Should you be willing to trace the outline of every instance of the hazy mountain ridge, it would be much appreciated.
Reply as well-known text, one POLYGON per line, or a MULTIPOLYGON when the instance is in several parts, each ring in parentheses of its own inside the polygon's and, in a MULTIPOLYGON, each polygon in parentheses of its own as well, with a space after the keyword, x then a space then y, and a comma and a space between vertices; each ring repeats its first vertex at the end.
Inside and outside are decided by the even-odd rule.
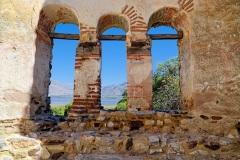
POLYGON ((51 81, 51 83, 49 89, 49 96, 73 96, 73 84, 63 83, 55 81, 51 81))
MULTIPOLYGON (((61 83, 62 82, 53 81, 52 79, 49 89, 49 96, 60 97, 69 97, 69 96, 73 97, 73 84, 61 83)), ((124 83, 108 85, 107 86, 103 86, 102 89, 101 94, 102 98, 106 98, 106 97, 110 98, 121 97, 122 94, 126 88, 126 82, 124 82, 124 83)))
POLYGON ((104 97, 110 97, 108 98, 113 97, 121 97, 123 93, 126 88, 126 82, 123 83, 117 84, 116 84, 105 86, 102 87, 101 96, 104 97))

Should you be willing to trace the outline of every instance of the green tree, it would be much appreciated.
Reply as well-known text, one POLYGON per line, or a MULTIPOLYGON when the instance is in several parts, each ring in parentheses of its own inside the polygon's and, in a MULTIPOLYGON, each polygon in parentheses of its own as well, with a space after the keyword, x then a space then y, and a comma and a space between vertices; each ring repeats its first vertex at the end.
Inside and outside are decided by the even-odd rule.
POLYGON ((180 109, 179 99, 180 95, 179 80, 179 72, 178 57, 174 57, 174 58, 168 60, 164 63, 160 63, 158 66, 157 70, 154 72, 153 77, 153 108, 156 109, 165 110, 180 109))
MULTIPOLYGON (((163 63, 158 64, 158 68, 157 69, 153 74, 153 108, 157 110, 176 110, 180 109, 179 99, 180 99, 179 75, 179 73, 178 56, 170 59, 163 63)), ((126 110, 127 100, 127 91, 125 90, 123 94, 123 98, 119 101, 117 105, 116 110, 126 110)))

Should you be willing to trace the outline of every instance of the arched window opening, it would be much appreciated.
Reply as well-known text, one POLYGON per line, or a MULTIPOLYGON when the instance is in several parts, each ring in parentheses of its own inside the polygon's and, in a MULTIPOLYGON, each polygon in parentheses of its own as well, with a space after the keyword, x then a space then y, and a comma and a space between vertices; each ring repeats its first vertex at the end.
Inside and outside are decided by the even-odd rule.
MULTIPOLYGON (((49 87, 49 95, 51 98, 51 108, 50 108, 54 116, 55 115, 59 115, 61 116, 66 115, 66 110, 69 109, 72 104, 73 98, 74 80, 74 76, 75 58, 77 45, 79 41, 77 40, 69 40, 57 39, 53 39, 52 59, 51 62, 51 83, 49 87)), ((56 33, 73 34, 79 34, 79 27, 73 24, 61 24, 63 23, 56 25, 54 32, 56 33)))
MULTIPOLYGON (((77 25, 79 24, 76 12, 72 9, 67 6, 58 4, 49 4, 44 6, 40 12, 39 18, 38 25, 36 29, 37 36, 36 41, 36 49, 34 71, 33 76, 34 80, 32 86, 32 93, 30 111, 30 115, 33 116, 48 113, 50 112, 51 102, 51 94, 49 94, 49 88, 51 84, 50 79, 55 80, 54 75, 55 60, 57 56, 53 55, 54 50, 60 46, 65 48, 60 50, 62 50, 61 55, 63 54, 67 57, 68 56, 65 52, 70 53, 66 49, 66 43, 63 45, 58 45, 56 40, 52 39, 54 30, 56 32, 60 32, 71 33, 73 29, 63 29, 66 31, 58 31, 58 25, 68 26, 59 23, 68 23, 77 25)), ((65 61, 60 64, 63 66, 69 64, 65 61)), ((76 47, 74 47, 74 53, 76 53, 76 47)), ((77 32, 79 33, 78 27, 76 27, 77 32)), ((62 71, 60 75, 63 75, 62 71)))
MULTIPOLYGON (((170 40, 153 40, 152 43, 151 53, 152 55, 153 80, 153 108, 157 110, 176 110, 180 109, 180 98, 179 75, 178 52, 177 40, 176 39, 172 39, 170 40)), ((177 34, 177 30, 170 27, 162 26, 160 26, 155 28, 151 28, 148 32, 148 34, 177 34)))
MULTIPOLYGON (((126 94, 124 97, 123 94, 126 93, 126 77, 127 73, 126 68, 126 41, 115 41, 111 40, 113 41, 101 41, 102 45, 102 60, 101 81, 102 85, 101 92, 101 104, 104 108, 106 110, 126 110, 126 94)), ((103 32, 103 35, 124 35, 127 33, 123 30, 118 28, 111 28, 103 32)))

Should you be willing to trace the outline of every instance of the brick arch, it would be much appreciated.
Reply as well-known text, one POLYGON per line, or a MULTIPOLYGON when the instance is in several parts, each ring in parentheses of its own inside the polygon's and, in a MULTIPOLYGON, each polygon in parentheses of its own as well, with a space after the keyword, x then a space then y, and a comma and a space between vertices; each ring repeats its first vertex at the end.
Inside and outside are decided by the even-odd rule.
POLYGON ((184 31, 184 32, 186 35, 189 28, 190 24, 187 16, 185 12, 185 11, 177 9, 178 8, 169 7, 165 7, 156 11, 150 16, 148 24, 148 31, 151 27, 164 26, 169 26, 175 28, 179 31, 184 31))
POLYGON ((136 8, 135 6, 130 6, 126 5, 122 10, 122 14, 126 15, 129 18, 130 22, 130 28, 132 33, 136 33, 143 32, 145 33, 147 30, 147 24, 146 24, 142 15, 136 8))
POLYGON ((38 26, 37 31, 40 32, 44 32, 47 34, 54 31, 56 25, 60 23, 70 23, 79 26, 78 17, 76 11, 75 11, 64 5, 54 4, 50 4, 43 7, 40 13, 38 26))
POLYGON ((98 22, 97 31, 98 34, 100 35, 105 31, 110 28, 111 28, 115 27, 120 28, 127 32, 129 31, 129 22, 128 20, 124 15, 120 14, 108 14, 106 15, 105 15, 101 17, 100 18, 98 22))

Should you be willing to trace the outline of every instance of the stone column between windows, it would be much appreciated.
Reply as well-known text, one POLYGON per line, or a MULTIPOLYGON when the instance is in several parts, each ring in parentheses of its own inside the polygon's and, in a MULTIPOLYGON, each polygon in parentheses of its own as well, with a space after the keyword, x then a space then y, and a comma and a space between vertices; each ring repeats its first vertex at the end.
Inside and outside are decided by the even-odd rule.
POLYGON ((127 110, 130 111, 145 111, 152 110, 152 67, 151 46, 149 42, 150 41, 145 41, 147 42, 131 42, 131 46, 127 46, 127 110))
POLYGON ((101 66, 101 47, 100 43, 94 42, 83 42, 85 43, 80 43, 79 47, 77 48, 75 64, 74 87, 74 94, 73 105, 69 111, 68 112, 68 119, 93 118, 98 114, 99 114, 101 105, 100 101, 101 97, 101 82, 100 78, 101 66))

